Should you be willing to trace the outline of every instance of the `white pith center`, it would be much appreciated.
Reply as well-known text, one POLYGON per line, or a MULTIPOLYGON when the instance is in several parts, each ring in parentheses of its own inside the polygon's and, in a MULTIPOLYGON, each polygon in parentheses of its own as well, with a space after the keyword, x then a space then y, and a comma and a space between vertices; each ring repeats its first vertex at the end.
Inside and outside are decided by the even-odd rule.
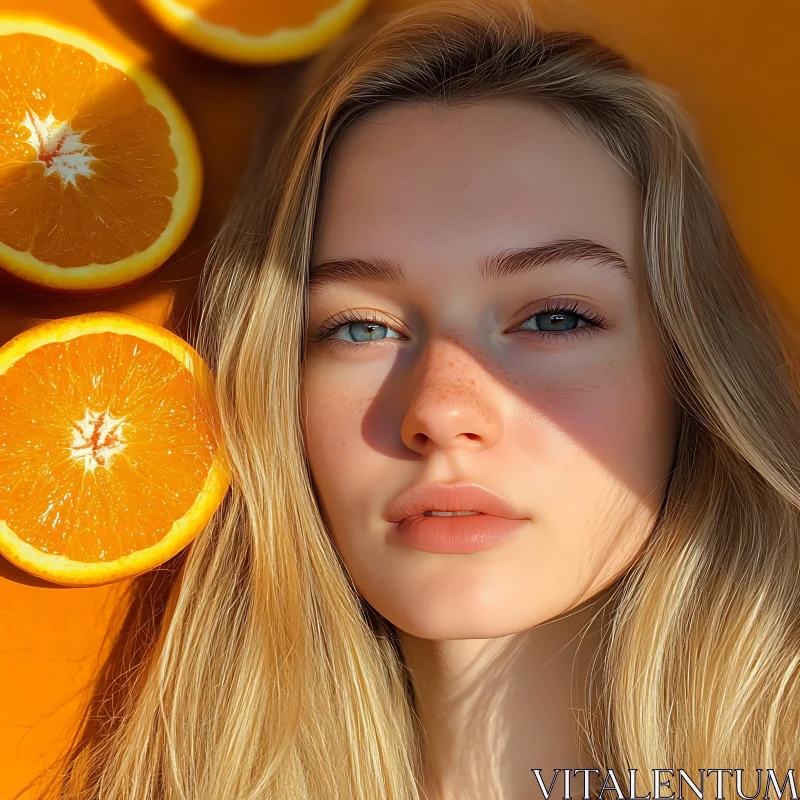
POLYGON ((62 183, 76 185, 77 175, 91 176, 93 172, 89 164, 94 160, 90 153, 91 147, 81 142, 80 134, 72 129, 68 123, 56 120, 51 112, 43 119, 35 112, 29 109, 21 123, 31 132, 26 141, 36 149, 39 161, 45 164, 45 176, 55 172, 60 176, 62 183))
POLYGON ((124 449, 126 445, 121 433, 124 420, 115 418, 106 411, 96 412, 88 408, 83 419, 73 423, 75 429, 72 443, 70 448, 73 458, 83 461, 85 471, 92 471, 98 467, 107 467, 111 457, 124 449))

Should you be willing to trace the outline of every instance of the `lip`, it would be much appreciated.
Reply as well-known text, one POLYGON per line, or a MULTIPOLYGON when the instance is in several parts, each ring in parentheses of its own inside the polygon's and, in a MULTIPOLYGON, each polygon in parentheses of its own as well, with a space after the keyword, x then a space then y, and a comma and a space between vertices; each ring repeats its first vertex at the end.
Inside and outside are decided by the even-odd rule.
MULTIPOLYGON (((400 523, 411 518, 422 516, 424 511, 432 510, 441 511, 474 511, 508 520, 521 520, 527 518, 497 494, 479 485, 472 483, 448 484, 438 483, 416 484, 403 492, 394 500, 386 511, 385 518, 388 522, 400 523)), ((469 515, 462 517, 432 517, 439 520, 446 519, 462 520, 470 519, 469 515)))
POLYGON ((471 515, 438 517, 419 515, 406 518, 393 525, 393 530, 390 536, 405 546, 425 552, 455 554, 466 554, 490 549, 499 545, 525 524, 525 520, 508 518, 483 513, 471 515))

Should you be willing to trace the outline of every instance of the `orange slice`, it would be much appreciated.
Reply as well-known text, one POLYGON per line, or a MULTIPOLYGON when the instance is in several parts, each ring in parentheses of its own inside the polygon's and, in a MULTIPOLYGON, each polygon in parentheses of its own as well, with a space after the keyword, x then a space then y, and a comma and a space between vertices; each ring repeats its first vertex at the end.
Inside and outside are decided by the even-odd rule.
POLYGON ((213 380, 207 365, 190 345, 169 330, 120 312, 95 312, 50 321, 20 333, 0 349, 0 552, 13 563, 32 574, 63 585, 84 586, 112 582, 147 571, 176 554, 198 534, 222 500, 229 486, 230 474, 213 407, 213 380))
POLYGON ((350 26, 366 6, 368 0, 206 0, 141 0, 142 4, 164 28, 187 44, 207 54, 223 59, 242 63, 261 64, 301 59, 319 50, 350 26))
POLYGON ((175 99, 158 80, 129 59, 69 27, 33 17, 0 15, 0 265, 7 282, 30 294, 89 295, 140 282, 166 261, 184 240, 196 216, 201 195, 202 169, 197 143, 190 124, 175 99))

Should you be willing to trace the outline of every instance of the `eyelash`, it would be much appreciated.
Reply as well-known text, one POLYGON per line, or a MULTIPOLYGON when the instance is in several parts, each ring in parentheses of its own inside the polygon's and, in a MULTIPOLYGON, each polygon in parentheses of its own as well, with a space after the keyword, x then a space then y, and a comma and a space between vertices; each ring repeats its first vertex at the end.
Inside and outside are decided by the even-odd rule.
MULTIPOLYGON (((552 338, 569 340, 579 336, 596 334, 598 331, 609 327, 607 319, 601 315, 590 311, 580 311, 577 302, 547 300, 543 308, 539 309, 521 321, 520 326, 541 314, 566 314, 577 317, 588 324, 573 329, 562 331, 548 331, 526 330, 516 332, 536 335, 542 341, 552 338)), ((371 323, 394 330, 381 316, 372 311, 360 312, 347 310, 336 314, 309 335, 309 340, 315 343, 329 338, 332 346, 356 347, 371 344, 381 343, 396 338, 394 337, 364 342, 348 342, 344 340, 331 338, 335 332, 346 325, 357 323, 371 323)))

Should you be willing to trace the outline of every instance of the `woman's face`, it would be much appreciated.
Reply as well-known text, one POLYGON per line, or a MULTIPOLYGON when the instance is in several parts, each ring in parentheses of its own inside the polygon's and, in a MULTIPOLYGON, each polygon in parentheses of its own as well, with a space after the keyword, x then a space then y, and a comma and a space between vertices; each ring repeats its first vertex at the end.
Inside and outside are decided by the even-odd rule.
MULTIPOLYGON (((426 103, 387 106, 359 120, 335 145, 318 212, 312 257, 308 339, 303 376, 303 427, 311 470, 326 524, 358 591, 373 608, 407 634, 431 639, 492 638, 531 628, 599 593, 624 571, 646 542, 664 494, 676 430, 676 404, 665 383, 665 367, 643 290, 640 257, 640 199, 634 183, 599 146, 572 132, 545 107, 515 99, 495 99, 452 110, 426 103), (478 485, 504 500, 513 522, 493 516, 418 516, 399 524, 392 505, 404 490, 427 485, 478 485), (471 530, 495 535, 480 549, 463 544, 471 530)), ((427 500, 441 511, 457 494, 427 500)), ((481 502, 465 495, 464 511, 481 502)))

